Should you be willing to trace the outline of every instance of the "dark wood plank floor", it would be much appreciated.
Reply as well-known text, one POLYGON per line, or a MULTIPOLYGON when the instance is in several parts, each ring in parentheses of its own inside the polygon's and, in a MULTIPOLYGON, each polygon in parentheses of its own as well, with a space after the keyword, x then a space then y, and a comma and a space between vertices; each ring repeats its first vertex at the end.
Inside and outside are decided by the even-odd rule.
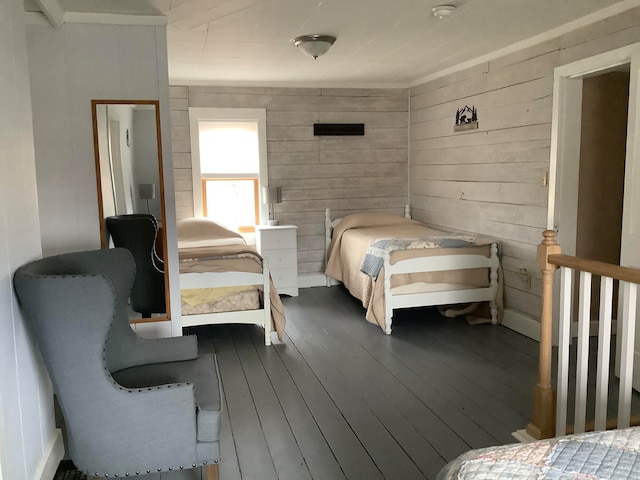
POLYGON ((225 412, 222 440, 221 480, 386 479, 432 479, 445 463, 472 448, 515 442, 510 433, 528 424, 531 408, 531 393, 537 377, 537 343, 504 327, 491 325, 467 325, 463 319, 444 319, 433 309, 417 309, 396 313, 392 335, 385 335, 380 328, 365 321, 363 307, 341 287, 301 289, 299 298, 283 298, 287 319, 287 334, 283 341, 265 348, 260 327, 236 325, 195 327, 186 332, 197 334, 201 351, 216 352, 225 396, 225 412))

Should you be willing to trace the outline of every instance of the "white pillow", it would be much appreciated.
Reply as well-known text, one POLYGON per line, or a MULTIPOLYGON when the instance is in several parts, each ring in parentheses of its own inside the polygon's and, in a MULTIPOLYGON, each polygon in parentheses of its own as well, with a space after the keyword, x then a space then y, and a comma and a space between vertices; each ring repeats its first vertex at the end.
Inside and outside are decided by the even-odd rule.
POLYGON ((190 218, 177 220, 177 226, 178 248, 187 248, 213 246, 246 244, 244 238, 238 233, 230 230, 206 218, 190 218))

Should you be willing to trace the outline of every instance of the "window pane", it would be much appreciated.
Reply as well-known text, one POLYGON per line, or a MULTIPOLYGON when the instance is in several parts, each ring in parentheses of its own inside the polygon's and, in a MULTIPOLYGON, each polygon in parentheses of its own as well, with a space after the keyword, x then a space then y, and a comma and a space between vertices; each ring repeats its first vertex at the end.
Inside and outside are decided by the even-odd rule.
POLYGON ((240 226, 253 226, 256 222, 256 207, 255 188, 256 182, 252 179, 213 180, 207 179, 205 182, 205 208, 207 217, 231 229, 237 230, 240 226))
POLYGON ((200 152, 201 172, 212 174, 259 174, 259 151, 257 121, 201 121, 199 124, 200 152))

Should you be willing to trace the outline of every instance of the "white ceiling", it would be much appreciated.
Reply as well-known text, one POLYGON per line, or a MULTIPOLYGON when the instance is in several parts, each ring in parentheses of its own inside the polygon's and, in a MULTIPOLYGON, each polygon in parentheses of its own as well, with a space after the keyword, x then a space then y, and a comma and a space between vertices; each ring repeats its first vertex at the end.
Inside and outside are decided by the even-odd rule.
MULTIPOLYGON (((54 0, 67 12, 101 12, 139 14, 155 12, 166 15, 170 82, 176 84, 201 84, 407 87, 442 71, 500 50, 575 21, 580 25, 640 4, 638 0, 296 0, 54 0), (327 54, 315 60, 302 54, 289 40, 303 34, 329 34, 338 38, 327 54), (458 7, 450 18, 439 20, 432 15, 431 8, 440 4, 450 4, 458 7)), ((35 0, 45 4, 53 0, 35 0)))

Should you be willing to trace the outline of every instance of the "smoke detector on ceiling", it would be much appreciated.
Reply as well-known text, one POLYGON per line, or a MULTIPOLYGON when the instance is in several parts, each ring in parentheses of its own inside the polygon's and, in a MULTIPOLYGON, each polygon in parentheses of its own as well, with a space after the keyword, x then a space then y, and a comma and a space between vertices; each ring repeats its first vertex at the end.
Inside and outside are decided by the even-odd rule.
POLYGON ((448 17, 452 15, 456 7, 453 5, 440 5, 433 7, 432 10, 434 16, 439 19, 443 19, 448 17))

